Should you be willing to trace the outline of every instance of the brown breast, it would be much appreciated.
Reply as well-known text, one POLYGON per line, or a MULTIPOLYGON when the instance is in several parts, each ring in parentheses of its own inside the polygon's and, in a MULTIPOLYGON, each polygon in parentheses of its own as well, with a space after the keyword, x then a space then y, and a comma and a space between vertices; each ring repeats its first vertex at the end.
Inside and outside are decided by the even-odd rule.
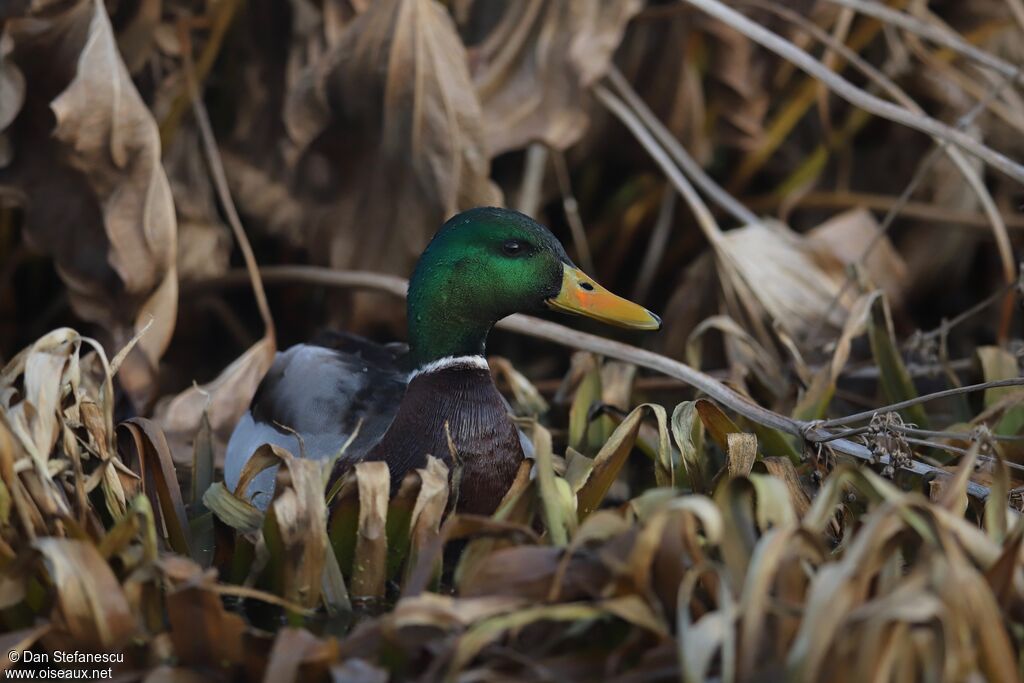
POLYGON ((440 458, 451 468, 453 464, 448 438, 449 432, 462 468, 458 507, 459 512, 491 515, 509 488, 524 457, 517 430, 509 418, 506 405, 487 370, 476 366, 458 365, 416 375, 410 382, 396 416, 383 438, 370 452, 367 459, 387 461, 393 486, 398 484, 409 470, 425 466, 427 454, 440 458))

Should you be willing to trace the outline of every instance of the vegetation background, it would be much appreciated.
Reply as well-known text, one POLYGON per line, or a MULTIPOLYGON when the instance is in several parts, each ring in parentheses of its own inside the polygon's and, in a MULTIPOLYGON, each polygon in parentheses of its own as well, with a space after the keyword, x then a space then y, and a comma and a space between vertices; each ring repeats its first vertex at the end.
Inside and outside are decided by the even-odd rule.
POLYGON ((1020 680, 1024 659, 1024 401, 1018 259, 1024 198, 1024 1, 1017 0, 131 0, 7 0, 0 4, 0 438, 0 650, 122 651, 121 680, 680 680, 1020 680), (225 441, 277 351, 333 326, 385 341, 404 338, 403 279, 444 218, 465 207, 514 206, 552 227, 579 265, 609 287, 663 314, 661 334, 610 339, 608 329, 511 318, 491 338, 492 370, 538 447, 535 477, 525 470, 492 519, 445 514, 457 494, 439 460, 407 478, 390 501, 386 469, 363 463, 325 495, 322 467, 276 449, 262 449, 253 468, 283 462, 277 497, 265 518, 216 480, 225 441))

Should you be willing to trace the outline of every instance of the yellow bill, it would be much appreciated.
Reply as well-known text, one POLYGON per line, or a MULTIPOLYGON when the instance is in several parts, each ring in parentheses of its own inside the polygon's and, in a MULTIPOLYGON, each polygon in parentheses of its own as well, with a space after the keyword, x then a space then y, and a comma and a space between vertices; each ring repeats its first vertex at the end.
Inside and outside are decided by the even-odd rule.
POLYGON ((557 296, 547 301, 548 306, 554 309, 579 314, 617 326, 634 329, 655 330, 661 328, 661 321, 658 316, 639 305, 609 292, 580 270, 564 263, 563 277, 561 289, 557 296))

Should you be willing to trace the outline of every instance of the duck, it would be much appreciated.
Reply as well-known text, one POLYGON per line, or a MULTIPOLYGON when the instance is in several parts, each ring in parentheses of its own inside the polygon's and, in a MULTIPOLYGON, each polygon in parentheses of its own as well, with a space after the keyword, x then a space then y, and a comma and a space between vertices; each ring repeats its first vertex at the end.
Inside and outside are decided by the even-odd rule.
POLYGON ((274 444, 299 457, 325 460, 339 455, 335 473, 361 461, 386 461, 394 488, 410 470, 426 466, 429 454, 453 466, 452 447, 463 470, 457 508, 462 513, 491 514, 510 487, 527 452, 528 443, 511 419, 509 406, 494 384, 485 355, 487 337, 496 323, 509 315, 550 309, 585 316, 620 327, 642 330, 659 330, 661 318, 640 305, 609 292, 574 264, 559 241, 548 229, 526 215, 506 208, 478 207, 454 215, 440 227, 418 259, 407 292, 408 344, 381 344, 347 333, 331 332, 279 352, 229 439, 224 464, 224 485, 264 511, 274 496, 274 467, 252 478, 245 492, 236 491, 245 464, 262 444, 274 444))

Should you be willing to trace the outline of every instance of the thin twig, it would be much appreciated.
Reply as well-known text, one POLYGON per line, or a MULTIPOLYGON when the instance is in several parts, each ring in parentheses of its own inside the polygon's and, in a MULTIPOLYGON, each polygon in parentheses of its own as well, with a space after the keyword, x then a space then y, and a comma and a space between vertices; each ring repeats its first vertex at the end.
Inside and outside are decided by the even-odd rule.
POLYGON ((275 326, 260 276, 258 264, 231 197, 226 176, 208 114, 200 94, 191 59, 191 45, 186 25, 183 20, 178 26, 183 58, 183 70, 189 95, 191 99, 193 112, 198 125, 204 150, 218 197, 243 256, 251 281, 252 288, 265 330, 265 335, 271 339, 275 339, 275 326))
POLYGON ((935 443, 922 439, 910 437, 904 437, 904 439, 907 443, 931 448, 936 448, 958 454, 962 455, 966 455, 968 451, 963 448, 941 443, 935 443))
POLYGON ((717 246, 722 236, 721 230, 710 211, 685 175, 681 172, 663 146, 654 137, 637 115, 619 98, 602 85, 598 84, 593 88, 593 92, 599 101, 617 118, 622 122, 645 148, 683 197, 708 240, 713 246, 717 246))
POLYGON ((523 174, 516 209, 528 215, 535 215, 541 202, 541 194, 549 153, 548 147, 541 143, 533 143, 528 148, 526 153, 523 174))
POLYGON ((673 188, 667 186, 659 208, 658 215, 654 225, 632 294, 632 298, 636 301, 645 301, 662 260, 670 235, 675 212, 676 199, 677 195, 673 188))
MULTIPOLYGON (((834 49, 831 45, 840 45, 850 52, 857 54, 846 46, 857 13, 851 10, 841 10, 833 24, 831 33, 823 32, 829 39, 822 42, 826 45, 826 49, 822 55, 821 61, 829 70, 837 72, 843 68, 843 64, 840 58, 841 52, 834 49)), ((837 134, 832 125, 832 116, 830 110, 830 101, 827 87, 819 84, 818 95, 819 117, 825 126, 825 139, 833 139, 837 134)), ((806 19, 807 23, 817 28, 817 25, 806 19)))
POLYGON ((595 272, 594 262, 585 229, 579 211, 579 206, 572 189, 572 184, 564 154, 561 150, 552 150, 551 158, 555 171, 556 178, 562 197, 563 208, 569 227, 578 260, 585 271, 591 273, 595 272))
POLYGON ((682 0, 718 19, 762 46, 782 57, 810 75, 822 81, 838 95, 852 104, 880 117, 906 126, 954 144, 981 159, 987 164, 1020 183, 1024 184, 1024 167, 1003 154, 979 142, 965 133, 929 117, 914 114, 906 109, 866 92, 832 71, 805 51, 717 0, 682 0))
MULTIPOLYGON (((931 364, 907 363, 906 368, 910 378, 934 377, 947 368, 943 364, 937 363, 931 364)), ((876 380, 881 377, 881 372, 876 364, 854 368, 843 368, 842 377, 850 379, 871 379, 876 380)), ((962 358, 948 361, 948 368, 957 371, 966 371, 972 369, 977 362, 972 358, 962 358)))
MULTIPOLYGON (((901 426, 897 425, 890 428, 895 431, 921 437, 954 439, 972 441, 978 439, 976 434, 965 432, 957 432, 926 430, 913 427, 901 426)), ((993 434, 986 437, 997 441, 1012 442, 1019 442, 1024 441, 1024 436, 1013 436, 993 434)))
MULTIPOLYGON (((223 41, 243 0, 225 0, 216 4, 216 14, 212 19, 210 29, 204 48, 197 65, 192 66, 192 74, 197 82, 204 82, 219 54, 223 41)), ((172 102, 168 113, 160 124, 159 129, 162 148, 166 150, 190 104, 192 98, 186 82, 184 90, 178 93, 172 102)), ((190 52, 187 57, 191 65, 192 56, 190 52)), ((181 45, 191 44, 189 40, 181 45)))
POLYGON ((1024 285, 1019 278, 1016 282, 1007 284, 984 299, 949 320, 943 320, 941 324, 932 330, 922 333, 922 339, 929 341, 945 336, 951 330, 970 318, 982 312, 1001 299, 1009 292, 1015 289, 1020 293, 1024 290, 1024 285))
MULTIPOLYGON (((944 89, 952 90, 957 89, 976 100, 984 99, 986 88, 1006 78, 999 74, 984 70, 979 74, 976 70, 966 71, 951 63, 947 55, 927 46, 916 35, 908 34, 905 38, 905 43, 910 52, 934 72, 930 79, 937 83, 942 83, 944 89)), ((1020 108, 1013 93, 1014 89, 1008 89, 1001 92, 1000 99, 989 101, 986 106, 987 111, 1013 129, 1019 135, 1024 133, 1024 122, 1019 115, 1020 108)))
MULTIPOLYGON (((878 211, 888 211, 899 199, 891 195, 845 191, 812 191, 795 199, 789 208, 794 209, 800 208, 819 209, 861 207, 878 211)), ((901 212, 904 216, 922 220, 934 224, 945 224, 973 229, 990 227, 988 220, 980 213, 950 209, 921 202, 911 201, 903 204, 901 212)), ((747 200, 747 205, 756 211, 767 211, 775 209, 781 204, 780 198, 774 194, 753 196, 747 200)), ((1024 231, 1024 217, 1012 215, 1002 215, 1003 221, 1012 232, 1024 231)), ((990 236, 992 231, 986 230, 984 234, 990 236)))
POLYGON ((869 419, 878 414, 900 410, 934 400, 996 388, 1019 386, 1024 386, 1024 376, 948 389, 866 411, 816 423, 818 427, 828 428, 869 419))
POLYGON ((713 201, 744 225, 751 225, 759 222, 758 217, 711 178, 663 124, 644 102, 617 68, 613 65, 608 72, 608 80, 623 99, 649 129, 693 182, 713 201))
MULTIPOLYGON (((262 281, 267 284, 280 283, 300 283, 340 288, 363 289, 386 292, 399 297, 405 297, 408 284, 407 280, 397 276, 367 271, 338 270, 325 267, 302 265, 280 265, 278 266, 263 266, 259 270, 262 281)), ((182 291, 186 294, 204 289, 238 285, 248 282, 250 277, 247 271, 235 269, 214 278, 182 282, 182 291)))
POLYGON ((974 46, 952 32, 920 20, 912 16, 886 6, 873 0, 827 0, 831 3, 846 7, 917 35, 960 54, 974 62, 995 71, 1005 78, 1014 81, 1019 80, 1022 74, 1021 68, 974 46))

